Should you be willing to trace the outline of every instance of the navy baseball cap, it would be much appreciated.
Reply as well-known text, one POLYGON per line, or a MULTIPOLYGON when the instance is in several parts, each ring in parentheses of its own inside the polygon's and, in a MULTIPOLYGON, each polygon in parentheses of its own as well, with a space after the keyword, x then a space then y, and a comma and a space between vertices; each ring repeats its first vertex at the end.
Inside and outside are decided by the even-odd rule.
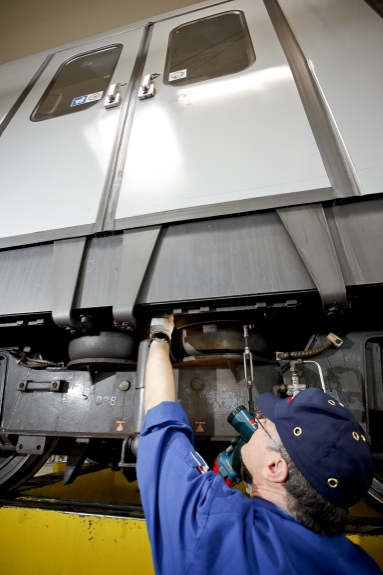
POLYGON ((270 393, 262 393, 258 399, 258 405, 263 414, 274 423, 285 448, 294 463, 308 481, 325 499, 340 507, 349 507, 357 502, 370 488, 373 476, 373 462, 371 452, 362 427, 358 424, 349 410, 336 400, 318 388, 309 388, 292 397, 283 400, 270 393))

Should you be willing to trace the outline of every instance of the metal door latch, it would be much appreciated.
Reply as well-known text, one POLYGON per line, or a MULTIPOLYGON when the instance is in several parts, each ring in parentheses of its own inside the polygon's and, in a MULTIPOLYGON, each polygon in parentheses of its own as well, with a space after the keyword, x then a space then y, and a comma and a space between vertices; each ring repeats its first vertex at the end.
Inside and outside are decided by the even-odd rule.
POLYGON ((115 84, 111 84, 108 89, 106 97, 104 103, 105 108, 108 109, 120 106, 122 100, 122 96, 120 90, 121 87, 126 85, 126 83, 119 83, 115 84))
POLYGON ((152 74, 149 74, 144 76, 143 84, 141 86, 138 93, 138 99, 143 100, 154 97, 155 93, 155 88, 154 81, 158 76, 159 78, 160 74, 156 73, 152 74))

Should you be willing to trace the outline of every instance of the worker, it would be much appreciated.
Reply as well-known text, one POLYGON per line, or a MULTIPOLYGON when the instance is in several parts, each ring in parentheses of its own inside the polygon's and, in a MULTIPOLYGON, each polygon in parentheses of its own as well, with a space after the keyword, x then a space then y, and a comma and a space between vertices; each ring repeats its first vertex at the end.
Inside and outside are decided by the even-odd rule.
POLYGON ((263 412, 257 429, 242 450, 243 478, 251 491, 250 499, 238 490, 230 489, 219 474, 213 473, 193 447, 193 433, 183 408, 177 403, 169 351, 169 344, 173 328, 172 316, 151 320, 150 346, 145 379, 145 403, 146 415, 140 435, 137 463, 137 473, 156 575, 369 575, 381 573, 374 561, 358 546, 349 541, 343 534, 347 516, 347 508, 363 496, 370 486, 373 470, 372 458, 363 430, 344 406, 319 389, 310 387, 292 398, 280 399, 267 392, 258 398, 258 406, 263 412))

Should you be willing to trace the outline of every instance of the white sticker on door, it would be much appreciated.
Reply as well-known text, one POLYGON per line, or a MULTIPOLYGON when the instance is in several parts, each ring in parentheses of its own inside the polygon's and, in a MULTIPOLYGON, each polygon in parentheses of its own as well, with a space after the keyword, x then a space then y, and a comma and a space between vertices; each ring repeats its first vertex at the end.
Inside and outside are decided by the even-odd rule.
POLYGON ((181 79, 187 77, 187 69, 183 69, 183 70, 176 71, 169 74, 169 81, 173 81, 181 79))
POLYGON ((102 92, 98 92, 86 95, 75 97, 72 101, 70 107, 76 106, 80 105, 99 100, 102 98, 103 92, 101 91, 102 92))

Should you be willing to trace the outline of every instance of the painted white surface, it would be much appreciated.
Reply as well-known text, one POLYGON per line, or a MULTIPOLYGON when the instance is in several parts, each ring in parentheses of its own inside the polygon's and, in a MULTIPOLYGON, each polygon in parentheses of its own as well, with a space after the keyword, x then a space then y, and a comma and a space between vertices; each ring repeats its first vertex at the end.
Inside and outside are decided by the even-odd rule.
POLYGON ((49 53, 49 51, 32 55, 25 58, 4 64, 0 66, 0 124, 7 114, 42 64, 49 53))
POLYGON ((240 0, 221 7, 212 8, 194 15, 184 16, 155 25, 144 74, 163 73, 169 34, 172 29, 185 22, 223 11, 239 9, 244 11, 256 55, 256 62, 245 71, 228 76, 181 87, 162 85, 162 76, 156 80, 156 97, 137 104, 116 218, 121 218, 177 209, 265 196, 331 187, 288 65, 262 1, 240 0))
POLYGON ((0 139, 0 203, 1 207, 0 238, 52 229, 56 229, 91 223, 95 221, 116 129, 120 109, 105 110, 102 99, 86 110, 73 114, 39 122, 30 121, 30 115, 61 63, 73 55, 114 43, 122 43, 124 47, 111 82, 128 82, 142 35, 142 28, 115 36, 111 39, 90 43, 85 47, 70 49, 55 55, 47 68, 0 139))
POLYGON ((290 23, 305 54, 313 63, 316 75, 327 100, 356 170, 364 194, 379 193, 383 191, 382 179, 383 171, 383 122, 382 105, 383 83, 383 19, 362 0, 279 0, 281 6, 290 23))

